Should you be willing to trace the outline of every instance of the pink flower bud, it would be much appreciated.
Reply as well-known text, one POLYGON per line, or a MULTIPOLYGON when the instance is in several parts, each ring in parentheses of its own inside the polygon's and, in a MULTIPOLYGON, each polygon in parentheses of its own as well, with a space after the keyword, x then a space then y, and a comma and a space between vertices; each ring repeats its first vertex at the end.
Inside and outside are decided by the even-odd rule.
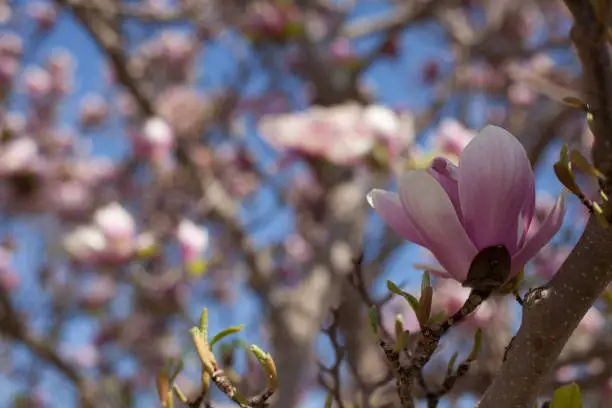
POLYGON ((69 360, 73 362, 79 366, 85 368, 92 368, 96 366, 99 360, 99 353, 98 348, 92 345, 85 345, 75 349, 73 346, 67 346, 62 347, 62 354, 69 360))
POLYGON ((49 30, 53 28, 57 20, 57 12, 55 8, 51 3, 43 2, 36 2, 28 5, 28 12, 31 18, 32 18, 36 21, 38 30, 44 32, 49 30))
POLYGON ((77 228, 65 237, 63 243, 65 249, 72 258, 80 262, 87 263, 93 263, 98 260, 99 256, 107 247, 107 243, 106 239, 100 230, 91 226, 83 226, 77 228))
POLYGON ((511 103, 518 106, 524 107, 532 105, 535 101, 536 95, 532 89, 528 87, 525 83, 515 83, 510 85, 508 89, 508 98, 511 103))
POLYGON ((111 241, 116 240, 121 241, 127 239, 131 240, 134 236, 136 228, 135 222, 131 214, 124 209, 120 204, 115 202, 99 209, 94 213, 93 220, 94 226, 98 228, 106 238, 111 241))
POLYGON ((12 173, 29 169, 33 167, 38 159, 38 146, 31 138, 20 138, 9 142, 2 146, 0 150, 0 176, 5 176, 12 173))
POLYGON ((295 261, 301 263, 306 262, 312 258, 313 254, 313 250, 311 246, 301 235, 297 234, 292 234, 284 240, 284 247, 288 255, 295 261))
POLYGON ((147 120, 141 132, 134 137, 134 151, 137 157, 152 159, 156 161, 166 158, 170 152, 174 142, 174 133, 165 120, 159 117, 155 117, 147 120))
POLYGON ((578 377, 579 373, 578 369, 574 366, 570 365, 564 365, 558 369, 555 373, 555 377, 558 382, 569 383, 573 381, 578 377))
POLYGON ((3 245, 0 249, 0 287, 1 287, 8 292, 17 289, 21 282, 20 276, 16 272, 11 265, 12 261, 12 252, 5 247, 3 245))
POLYGON ((71 53, 65 50, 55 50, 47 61, 47 69, 51 76, 52 80, 52 89, 59 95, 65 95, 72 89, 72 79, 75 62, 74 63, 74 58, 71 53))
POLYGON ((199 226, 187 219, 183 219, 179 224, 177 229, 176 234, 181 250, 183 261, 187 263, 197 261, 203 254, 209 246, 209 235, 207 229, 199 226))
POLYGON ((169 126, 174 130, 176 137, 182 138, 187 137, 194 137, 200 134, 210 118, 210 113, 211 105, 207 99, 190 88, 186 87, 173 87, 160 94, 156 101, 161 117, 166 120, 169 126))
POLYGON ((65 181, 67 182, 62 182, 52 188, 50 192, 51 201, 61 214, 65 215, 81 215, 92 203, 92 195, 90 189, 86 187, 83 183, 76 181, 65 181))
POLYGON ((81 295, 81 303, 83 307, 89 310, 96 310, 105 306, 114 296, 116 292, 116 284, 114 279, 108 276, 98 276, 89 286, 86 292, 81 295))
POLYGON ((80 107, 79 120, 82 126, 87 128, 88 127, 98 126, 106 120, 109 112, 106 100, 97 94, 88 94, 81 100, 80 107))
POLYGON ((174 66, 182 67, 189 62, 194 55, 195 51, 193 40, 185 33, 173 31, 164 31, 160 37, 161 51, 163 56, 174 66))
POLYGON ((334 40, 330 45, 329 50, 332 57, 335 61, 341 63, 348 62, 354 59, 355 55, 352 49, 351 40, 345 37, 341 37, 334 40))
POLYGON ((36 102, 46 99, 51 93, 53 88, 52 77, 48 71, 38 67, 29 67, 23 72, 26 91, 29 97, 36 102))
POLYGON ((463 150, 476 134, 466 128, 459 122, 451 118, 447 118, 442 121, 439 126, 435 138, 435 143, 443 153, 446 153, 459 156, 463 150))

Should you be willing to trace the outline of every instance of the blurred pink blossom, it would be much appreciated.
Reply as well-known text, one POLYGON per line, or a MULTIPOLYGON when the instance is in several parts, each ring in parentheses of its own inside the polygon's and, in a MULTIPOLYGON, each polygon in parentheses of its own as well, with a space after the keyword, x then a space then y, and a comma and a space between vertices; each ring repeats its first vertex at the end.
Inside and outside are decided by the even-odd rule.
POLYGON ((188 263, 200 260, 204 253, 209 248, 209 234, 207 229, 197 225, 193 222, 187 219, 183 219, 179 224, 177 229, 176 234, 181 250, 181 255, 184 262, 188 263))
POLYGON ((75 179, 80 181, 90 186, 96 186, 114 179, 118 174, 118 169, 117 165, 107 158, 100 158, 79 158, 73 161, 67 163, 70 176, 75 179))
POLYGON ((34 67, 27 67, 23 74, 26 93, 34 102, 42 102, 47 101, 51 94, 53 89, 53 80, 51 75, 48 71, 41 68, 32 66, 34 67))
POLYGON ((90 188, 86 184, 79 181, 72 180, 59 182, 50 189, 50 194, 51 200, 55 207, 61 212, 65 214, 80 214, 90 207, 93 201, 92 192, 90 188))
POLYGON ((44 32, 49 30, 53 28, 57 20, 57 12, 55 8, 52 3, 39 1, 32 3, 28 4, 28 13, 33 20, 36 21, 38 30, 44 32))
POLYGON ((165 31, 161 33, 159 40, 161 47, 162 54, 173 67, 183 67, 192 59, 195 54, 195 45, 192 38, 186 33, 175 31, 165 31))
POLYGON ((113 202, 99 209, 94 213, 93 220, 93 225, 97 227, 108 241, 119 241, 119 243, 126 239, 131 240, 134 236, 136 228, 134 219, 131 214, 117 202, 113 202))
POLYGON ((37 166, 39 158, 39 154, 38 147, 35 141, 29 138, 21 138, 10 141, 4 145, 0 145, 0 177, 9 175, 16 172, 35 169, 37 166))
POLYGON ((508 100, 513 104, 517 106, 524 107, 530 106, 535 102, 537 94, 526 84, 522 82, 516 82, 508 87, 508 100))
POLYGON ((304 239, 302 235, 296 234, 291 234, 284 240, 283 245, 287 254, 287 255, 291 257, 293 261, 300 263, 308 262, 312 257, 314 253, 313 249, 309 242, 304 239))
POLYGON ((3 245, 0 248, 0 287, 8 292, 17 289, 21 282, 20 277, 12 266, 12 252, 3 245))
POLYGON ((86 127, 86 128, 100 125, 105 121, 109 113, 108 103, 106 101, 100 94, 88 94, 81 100, 80 105, 79 119, 81 126, 86 127))
POLYGON ((403 148, 411 144, 414 138, 414 132, 412 116, 406 115, 400 117, 385 107, 374 105, 366 107, 352 103, 327 108, 316 106, 306 111, 273 116, 264 116, 259 123, 259 131, 263 138, 273 146, 283 151, 296 151, 307 156, 320 157, 338 164, 356 164, 379 143, 385 145, 391 154, 396 154, 403 148))
POLYGON ((330 45, 329 50, 334 62, 342 64, 350 63, 356 60, 356 56, 352 49, 351 40, 345 37, 339 37, 334 40, 330 45))
POLYGON ((161 117, 166 120, 168 124, 174 131, 178 138, 191 137, 198 137, 203 130, 210 117, 211 106, 210 101, 206 99, 204 95, 200 94, 191 88, 178 86, 167 89, 158 96, 156 103, 158 109, 161 117))
POLYGON ((243 33, 254 42, 262 40, 279 41, 283 41, 286 35, 291 34, 286 30, 290 25, 298 22, 299 17, 298 10, 293 4, 289 3, 256 1, 252 3, 251 8, 244 17, 240 25, 243 33))
POLYGON ((6 112, 4 119, 5 123, 4 124, 9 131, 14 135, 21 135, 25 132, 26 126, 26 119, 22 113, 14 112, 6 112))
POLYGON ((435 146, 441 153, 450 155, 459 156, 463 150, 474 137, 476 133, 464 127, 460 122, 452 118, 445 118, 439 125, 436 133, 434 136, 435 146))
POLYGON ((73 55, 68 51, 64 49, 58 49, 53 51, 53 52, 47 61, 46 68, 51 77, 52 87, 53 91, 58 95, 66 95, 72 90, 73 73, 75 66, 75 61, 73 55))
POLYGON ((3 33, 0 37, 0 91, 8 86, 13 80, 19 68, 20 62, 19 60, 22 53, 22 40, 16 35, 8 33, 3 33))
POLYGON ((83 346, 76 348, 70 345, 64 345, 62 348, 62 353, 65 357, 79 366, 83 368, 91 368, 95 367, 98 363, 100 357, 98 348, 90 344, 88 344, 83 346))
POLYGON ((64 238, 64 246, 71 257, 78 261, 89 264, 122 262, 130 258, 137 249, 136 225, 132 216, 120 204, 113 202, 99 209, 94 212, 92 224, 78 227, 64 238))
POLYGON ((104 306, 115 296, 116 290, 116 282, 111 276, 100 275, 102 276, 96 276, 95 280, 89 284, 87 289, 80 295, 80 302, 83 307, 89 310, 97 310, 104 306))
POLYGON ((569 383, 573 381, 578 378, 579 374, 578 368, 572 365, 564 365, 556 370, 555 377, 558 382, 565 383, 569 383))
POLYGON ((605 323, 605 319, 601 312, 596 307, 591 307, 587 312, 574 331, 565 346, 560 357, 562 359, 567 356, 572 354, 585 352, 593 346, 604 329, 605 323))
POLYGON ((174 143, 174 133, 166 121, 158 116, 147 120, 144 125, 141 131, 136 133, 133 137, 133 149, 136 157, 152 160, 154 162, 167 159, 174 143))

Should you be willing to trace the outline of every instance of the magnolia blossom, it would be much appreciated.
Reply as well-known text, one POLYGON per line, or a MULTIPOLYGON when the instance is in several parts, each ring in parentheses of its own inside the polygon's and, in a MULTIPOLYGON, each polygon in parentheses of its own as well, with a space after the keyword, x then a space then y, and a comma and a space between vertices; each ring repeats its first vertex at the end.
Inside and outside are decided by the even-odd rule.
POLYGON ((26 68, 23 74, 25 89, 29 97, 38 102, 48 97, 53 90, 53 78, 49 71, 36 66, 26 68))
POLYGON ((12 252, 4 245, 0 247, 0 287, 8 292, 9 292, 15 289, 20 285, 21 281, 20 277, 15 270, 12 265, 12 252))
POLYGON ((118 262, 128 259, 137 249, 136 225, 132 216, 118 203, 112 203, 97 210, 94 214, 92 224, 78 227, 64 238, 64 246, 70 255, 77 260, 90 263, 103 262, 118 262))
POLYGON ((133 139, 133 146, 134 152, 138 157, 149 158, 155 161, 162 160, 167 157, 171 150, 175 139, 174 132, 165 120, 159 117, 155 117, 147 120, 144 125, 142 131, 137 133, 133 139))
POLYGON ((35 169, 37 166, 37 162, 39 159, 39 150, 35 141, 30 138, 20 138, 2 145, 0 149, 0 175, 5 176, 16 172, 35 169))
POLYGON ((176 86, 164 90, 156 99, 156 107, 159 112, 161 117, 166 120, 169 125, 174 131, 177 138, 194 137, 200 134, 205 127, 211 116, 212 106, 209 99, 188 87, 176 86))
POLYGON ((0 38, 0 88, 10 83, 18 72, 20 61, 20 57, 22 53, 22 42, 20 38, 12 34, 4 33, 0 38))
POLYGON ((55 8, 52 3, 42 2, 36 2, 28 5, 28 12, 31 17, 35 20, 40 31, 47 31, 51 29, 55 24, 57 20, 57 12, 55 8))
POLYGON ((604 328, 605 324, 605 318, 597 308, 591 307, 586 313, 572 334, 561 353, 560 358, 562 359, 569 355, 585 352, 591 349, 604 328))
POLYGON ((187 219, 183 219, 179 224, 176 233, 178 241, 180 245, 182 257, 183 261, 187 263, 198 261, 209 245, 209 237, 208 230, 199 226, 187 219))
POLYGON ((472 262, 479 251, 492 246, 504 245, 512 257, 511 271, 508 278, 514 277, 523 267, 560 229, 565 212, 565 202, 562 194, 535 234, 527 239, 526 234, 534 216, 535 204, 534 177, 526 152, 515 137, 503 129, 495 126, 487 126, 469 143, 460 156, 459 167, 442 158, 435 158, 428 170, 412 170, 401 175, 399 181, 399 194, 377 189, 372 190, 368 195, 368 202, 387 224, 406 239, 430 250, 442 267, 438 272, 445 276, 462 282, 466 280, 472 262))
POLYGON ((474 137, 475 133, 465 127, 455 119, 447 118, 442 121, 438 127, 437 132, 434 139, 436 143, 436 147, 441 153, 453 156, 459 156, 463 150, 474 137))
POLYGON ((380 143, 386 146, 391 154, 397 154, 404 147, 410 144, 414 138, 414 123, 411 115, 399 116, 385 107, 376 105, 365 107, 355 103, 350 103, 332 107, 314 107, 303 112, 264 116, 259 123, 260 134, 273 146, 281 150, 297 151, 308 156, 320 157, 337 164, 353 164, 358 162, 380 143))
POLYGON ((89 127, 97 126, 104 122, 108 116, 109 112, 108 104, 102 96, 97 94, 87 94, 81 101, 80 105, 79 120, 82 126, 89 127))

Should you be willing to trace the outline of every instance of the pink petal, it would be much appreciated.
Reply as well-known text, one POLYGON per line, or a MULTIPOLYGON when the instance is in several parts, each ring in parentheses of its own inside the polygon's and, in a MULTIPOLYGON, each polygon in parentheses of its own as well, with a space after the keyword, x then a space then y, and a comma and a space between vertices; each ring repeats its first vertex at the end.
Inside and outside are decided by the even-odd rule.
POLYGON ((417 270, 425 271, 430 273, 436 277, 446 279, 454 279, 444 268, 439 265, 423 263, 417 263, 412 266, 417 270))
POLYGON ((470 240, 457 215, 450 199, 446 192, 440 185, 435 178, 425 171, 414 170, 406 172, 400 176, 399 185, 399 192, 401 203, 423 238, 423 246, 430 250, 443 267, 456 279, 461 281, 465 279, 472 261, 477 252, 476 248, 470 240))
POLYGON ((465 227, 470 237, 479 249, 502 244, 512 253, 516 252, 519 238, 519 221, 523 215, 533 214, 529 200, 533 200, 534 179, 529 160, 523 147, 515 137, 504 129, 494 126, 487 126, 470 142, 461 155, 458 174, 459 186, 459 195, 465 227))
POLYGON ((450 199, 454 207, 456 212, 460 219, 462 218, 459 196, 457 177, 458 173, 458 168, 453 163, 446 159, 438 157, 433 160, 428 170, 431 175, 436 179, 446 192, 450 199))
POLYGON ((380 217, 384 220, 387 225, 407 240, 419 245, 423 246, 423 240, 419 231, 408 216, 401 204, 398 194, 378 189, 373 189, 367 196, 368 203, 380 217))
POLYGON ((535 211, 536 207, 535 198, 535 187, 530 189, 529 194, 525 199, 523 207, 519 216, 518 230, 517 232, 518 236, 518 240, 517 249, 522 247, 524 243, 527 238, 531 224, 537 222, 534 218, 535 211))
POLYGON ((522 267, 542 249, 560 229, 565 215, 565 197, 563 192, 559 197, 556 203, 533 236, 527 239, 524 245, 512 258, 512 275, 518 273, 522 267))

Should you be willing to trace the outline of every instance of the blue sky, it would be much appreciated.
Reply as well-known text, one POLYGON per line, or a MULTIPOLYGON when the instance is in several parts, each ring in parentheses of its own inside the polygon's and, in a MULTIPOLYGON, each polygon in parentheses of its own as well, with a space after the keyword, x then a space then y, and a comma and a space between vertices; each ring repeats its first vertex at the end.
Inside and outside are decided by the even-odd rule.
MULTIPOLYGON (((425 59, 434 58, 441 62, 442 72, 453 72, 452 58, 446 48, 442 31, 431 24, 411 28, 403 37, 401 57, 393 62, 388 60, 375 64, 367 73, 366 78, 375 85, 380 102, 392 105, 400 104, 418 111, 432 101, 432 90, 421 83, 420 66, 425 59)), ((58 47, 70 50, 77 59, 74 93, 66 99, 60 110, 61 122, 67 126, 73 126, 77 117, 79 100, 84 94, 92 92, 105 94, 109 91, 103 79, 103 59, 97 47, 86 32, 69 16, 63 14, 56 29, 40 41, 30 38, 29 42, 38 44, 36 51, 28 55, 26 64, 42 62, 50 51, 58 47)), ((2 233, 14 236, 19 244, 15 264, 25 282, 17 298, 19 303, 28 306, 25 299, 42 294, 35 277, 39 265, 44 259, 45 240, 40 233, 43 219, 11 219, 3 216, 2 233)), ((254 313, 259 309, 258 302, 248 291, 243 291, 240 303, 222 307, 202 301, 194 301, 190 306, 195 319, 204 305, 211 309, 211 331, 252 320, 252 316, 244 312, 254 313)), ((226 72, 231 69, 232 59, 222 47, 212 45, 207 47, 201 62, 203 74, 199 83, 209 89, 222 88, 226 72)), ((91 143, 95 155, 107 156, 119 160, 129 151, 118 126, 112 125, 95 134, 83 135, 83 140, 91 143)), ((375 293, 383 293, 385 279, 402 280, 409 278, 420 281, 420 274, 407 272, 415 260, 416 248, 409 246, 393 257, 375 289, 375 293)), ((275 218, 256 233, 257 241, 262 244, 280 239, 293 226, 291 210, 281 209, 275 218)), ((53 394, 52 407, 74 407, 70 385, 50 372, 46 375, 45 388, 53 394)), ((538 188, 555 194, 561 191, 550 167, 555 158, 558 146, 553 146, 538 172, 538 188)), ((88 342, 94 327, 89 320, 71 322, 70 330, 63 334, 64 343, 75 347, 88 342)), ((262 191, 248 210, 250 215, 265 213, 267 208, 274 205, 270 191, 262 191)), ((0 406, 7 406, 17 387, 9 378, 0 373, 0 406)), ((473 98, 470 120, 475 128, 484 125, 484 99, 473 98)), ((247 136, 247 143, 259 157, 271 157, 270 149, 260 142, 251 128, 247 136)), ((381 10, 384 6, 377 2, 366 2, 355 11, 355 17, 362 17, 381 10)), ((317 393, 302 408, 319 408, 323 406, 323 396, 317 393)), ((376 38, 358 40, 357 49, 363 50, 374 45, 376 38)), ((256 76, 246 89, 250 92, 257 92, 263 82, 256 76)), ((15 347, 15 354, 24 365, 30 364, 21 347, 15 347)), ((257 341, 257 327, 250 327, 248 340, 257 341)), ((45 325, 45 315, 33 313, 38 324, 45 325)), ((22 98, 16 97, 12 105, 18 110, 23 104, 22 98)), ((22 34, 28 31, 24 24, 12 28, 22 34)), ((151 406, 151 400, 143 398, 137 406, 151 406)), ((473 401, 465 400, 465 406, 473 406, 473 401)), ((454 108, 450 106, 445 112, 450 115, 454 108)), ((125 370, 131 370, 128 363, 125 370)), ((133 26, 130 31, 138 31, 133 26)))

